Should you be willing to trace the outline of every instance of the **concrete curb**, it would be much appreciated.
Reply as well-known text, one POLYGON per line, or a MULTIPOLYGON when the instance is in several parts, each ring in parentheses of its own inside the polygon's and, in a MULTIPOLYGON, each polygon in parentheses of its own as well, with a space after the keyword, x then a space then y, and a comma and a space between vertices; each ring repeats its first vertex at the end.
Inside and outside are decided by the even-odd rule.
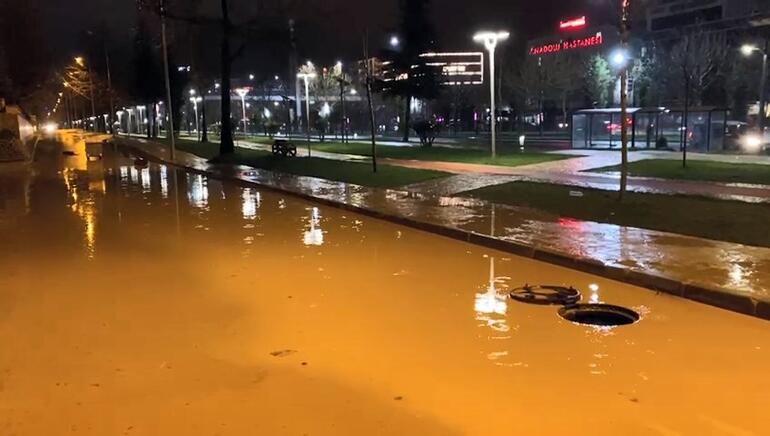
POLYGON ((682 298, 770 321, 770 302, 757 300, 745 295, 741 295, 718 289, 713 289, 664 277, 631 270, 621 267, 607 265, 594 259, 574 257, 568 254, 505 240, 477 233, 394 215, 375 210, 317 197, 306 193, 282 189, 277 187, 244 180, 234 177, 224 177, 219 174, 174 163, 146 152, 134 145, 122 141, 116 142, 117 146, 128 148, 135 154, 152 161, 175 167, 216 179, 225 179, 243 186, 251 187, 256 186, 322 204, 446 237, 571 269, 682 298))

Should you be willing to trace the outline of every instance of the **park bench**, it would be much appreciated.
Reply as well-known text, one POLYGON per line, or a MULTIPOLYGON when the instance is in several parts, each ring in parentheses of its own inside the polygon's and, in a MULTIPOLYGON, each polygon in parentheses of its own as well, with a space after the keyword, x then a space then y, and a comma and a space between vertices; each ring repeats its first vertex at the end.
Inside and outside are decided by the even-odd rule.
POLYGON ((297 149, 295 145, 291 142, 287 140, 279 139, 275 140, 272 146, 272 153, 275 155, 280 155, 285 157, 289 156, 296 157, 297 153, 297 149))

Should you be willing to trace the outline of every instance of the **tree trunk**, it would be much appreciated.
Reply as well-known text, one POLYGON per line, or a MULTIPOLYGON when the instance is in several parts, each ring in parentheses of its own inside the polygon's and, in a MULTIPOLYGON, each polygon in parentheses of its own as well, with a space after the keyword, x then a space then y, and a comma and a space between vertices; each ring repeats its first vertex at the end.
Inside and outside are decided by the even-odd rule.
POLYGON ((409 142, 409 131, 411 120, 411 105, 412 97, 408 95, 405 99, 404 117, 402 129, 403 129, 402 136, 403 134, 402 141, 405 142, 409 142))
MULTIPOLYGON (((153 135, 152 136, 153 126, 153 118, 154 104, 151 104, 153 103, 145 105, 147 106, 148 120, 146 133, 147 139, 151 139, 153 135)), ((144 121, 143 119, 142 122, 144 121)))
POLYGON ((221 123, 220 154, 230 154, 234 153, 234 146, 231 121, 231 64, 230 41, 231 24, 230 20, 227 0, 221 0, 222 18, 221 64, 221 85, 220 89, 221 101, 221 123))

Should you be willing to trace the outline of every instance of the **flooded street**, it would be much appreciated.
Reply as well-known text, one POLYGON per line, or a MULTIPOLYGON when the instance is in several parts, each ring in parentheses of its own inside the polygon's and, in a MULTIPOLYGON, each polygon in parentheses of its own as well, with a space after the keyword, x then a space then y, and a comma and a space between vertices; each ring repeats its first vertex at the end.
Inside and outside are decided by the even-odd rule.
POLYGON ((460 434, 723 435, 767 434, 766 408, 770 401, 770 331, 768 322, 586 274, 429 234, 263 189, 244 187, 144 162, 107 149, 103 159, 87 160, 83 143, 66 144, 76 155, 62 155, 60 145, 43 141, 33 167, 0 167, 0 386, 0 435, 267 435, 460 434), (643 316, 637 324, 615 328, 580 326, 559 318, 556 307, 525 304, 506 297, 509 291, 526 284, 569 285, 583 291, 583 302, 603 302, 632 308, 643 316))

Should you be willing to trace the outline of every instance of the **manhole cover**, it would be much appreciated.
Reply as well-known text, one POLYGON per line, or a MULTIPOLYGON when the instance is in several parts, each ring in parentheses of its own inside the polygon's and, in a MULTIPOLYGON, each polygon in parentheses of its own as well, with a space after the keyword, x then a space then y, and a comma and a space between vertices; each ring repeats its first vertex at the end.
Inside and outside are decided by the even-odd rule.
POLYGON ((599 326, 619 326, 632 324, 638 321, 640 318, 639 314, 627 308, 612 305, 602 304, 576 304, 561 308, 558 315, 569 321, 579 324, 599 326))
POLYGON ((571 287, 543 285, 539 286, 534 286, 526 285, 522 287, 514 289, 510 294, 511 298, 517 301, 531 304, 546 305, 570 305, 575 304, 581 300, 581 293, 576 289, 571 287))

